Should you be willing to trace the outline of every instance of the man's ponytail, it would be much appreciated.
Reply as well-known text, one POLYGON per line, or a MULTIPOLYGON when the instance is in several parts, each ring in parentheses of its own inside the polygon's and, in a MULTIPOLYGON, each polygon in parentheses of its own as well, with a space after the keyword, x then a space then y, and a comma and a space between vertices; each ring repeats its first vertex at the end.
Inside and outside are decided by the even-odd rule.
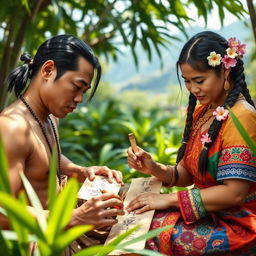
POLYGON ((29 78, 31 78, 31 70, 33 66, 33 60, 31 56, 27 53, 23 53, 20 58, 20 60, 24 62, 24 64, 14 69, 9 75, 7 79, 8 81, 8 91, 10 91, 14 90, 16 96, 18 97, 21 93, 25 87, 29 78))

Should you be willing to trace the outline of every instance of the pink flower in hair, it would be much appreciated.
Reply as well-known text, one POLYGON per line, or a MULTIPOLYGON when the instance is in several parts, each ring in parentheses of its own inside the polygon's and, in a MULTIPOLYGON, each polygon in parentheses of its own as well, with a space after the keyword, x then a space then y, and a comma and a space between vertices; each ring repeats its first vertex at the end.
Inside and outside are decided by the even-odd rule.
POLYGON ((236 48, 240 43, 240 41, 235 38, 237 37, 232 37, 228 39, 228 44, 230 48, 236 48))
POLYGON ((200 140, 201 140, 202 144, 208 143, 212 142, 211 138, 210 138, 208 133, 204 133, 206 134, 203 134, 200 140))
POLYGON ((213 111, 213 116, 215 116, 215 118, 219 121, 226 120, 227 116, 228 118, 229 112, 229 111, 223 107, 218 106, 214 112, 213 111))
POLYGON ((221 60, 221 61, 224 65, 226 69, 230 69, 228 68, 233 67, 236 65, 237 61, 235 58, 232 58, 227 55, 225 55, 221 60))
POLYGON ((237 47, 237 52, 240 58, 241 57, 242 58, 246 51, 245 49, 246 45, 247 44, 239 44, 237 47))

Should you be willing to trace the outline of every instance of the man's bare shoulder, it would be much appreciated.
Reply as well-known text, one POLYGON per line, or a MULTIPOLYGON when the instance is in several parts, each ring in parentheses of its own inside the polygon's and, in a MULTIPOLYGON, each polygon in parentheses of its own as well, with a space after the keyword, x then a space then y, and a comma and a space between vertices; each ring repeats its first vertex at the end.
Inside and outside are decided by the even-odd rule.
POLYGON ((25 139, 26 140, 29 133, 30 127, 30 125, 28 121, 26 116, 27 116, 26 112, 23 107, 19 104, 18 103, 14 103, 8 107, 1 112, 0 115, 0 132, 3 139, 6 138, 9 140, 16 140, 16 144, 18 142, 22 143, 25 139))

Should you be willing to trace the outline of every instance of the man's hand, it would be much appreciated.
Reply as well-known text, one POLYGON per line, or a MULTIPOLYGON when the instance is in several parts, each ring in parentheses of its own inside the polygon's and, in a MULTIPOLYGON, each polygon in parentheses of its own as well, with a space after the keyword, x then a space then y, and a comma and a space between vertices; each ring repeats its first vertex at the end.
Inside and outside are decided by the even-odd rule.
POLYGON ((99 175, 106 176, 108 177, 108 181, 111 183, 112 183, 114 178, 118 183, 123 185, 123 180, 122 173, 119 171, 110 169, 106 166, 92 166, 90 167, 85 167, 83 168, 83 172, 85 176, 86 177, 91 181, 93 181, 95 177, 95 175, 99 175))
POLYGON ((84 225, 92 225, 96 228, 100 228, 106 226, 111 226, 117 223, 117 219, 112 218, 118 215, 124 215, 123 206, 123 202, 119 196, 113 193, 108 192, 93 198, 87 201, 79 207, 74 210, 72 218, 69 226, 84 225))

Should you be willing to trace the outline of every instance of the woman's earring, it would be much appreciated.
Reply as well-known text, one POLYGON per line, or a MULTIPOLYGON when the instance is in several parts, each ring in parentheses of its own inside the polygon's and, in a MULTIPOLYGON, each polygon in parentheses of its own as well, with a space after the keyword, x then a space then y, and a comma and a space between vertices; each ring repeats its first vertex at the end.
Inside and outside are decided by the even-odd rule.
POLYGON ((228 91, 230 87, 230 85, 228 81, 229 80, 225 80, 224 86, 224 90, 228 91))

